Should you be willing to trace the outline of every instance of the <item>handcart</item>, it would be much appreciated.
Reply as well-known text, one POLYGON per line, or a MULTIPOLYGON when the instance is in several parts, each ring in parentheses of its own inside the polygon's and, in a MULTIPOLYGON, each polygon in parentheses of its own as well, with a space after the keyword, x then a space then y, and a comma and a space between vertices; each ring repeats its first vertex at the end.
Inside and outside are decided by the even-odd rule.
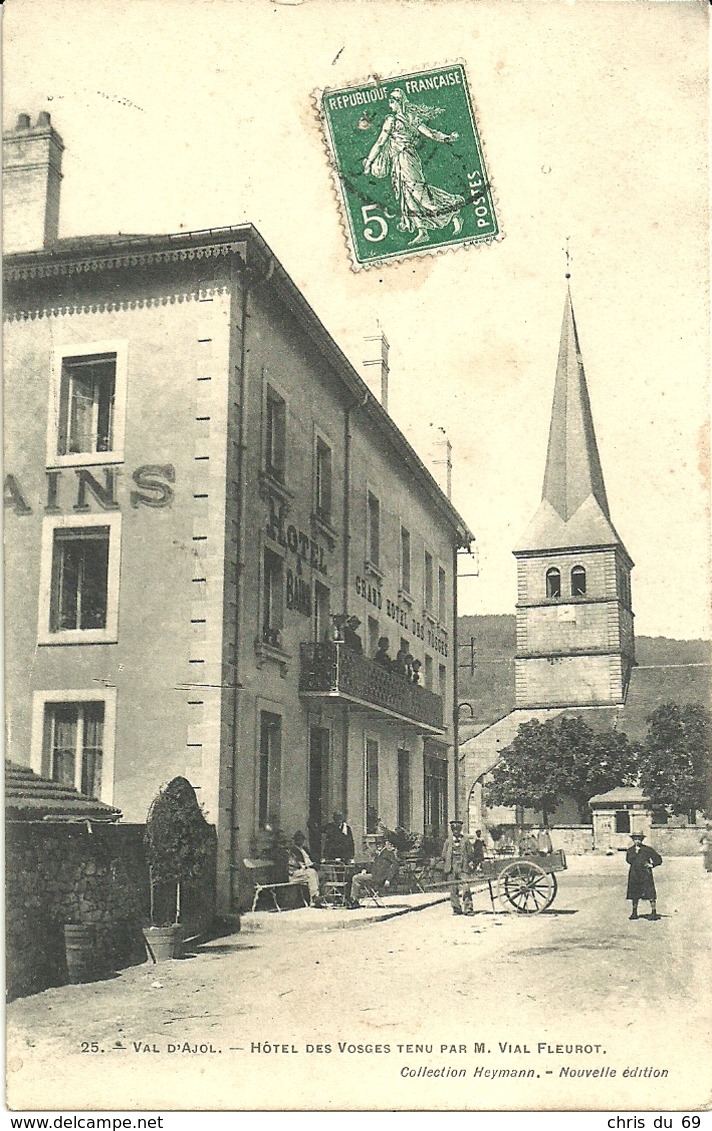
POLYGON ((558 850, 548 854, 528 853, 519 857, 486 858, 482 863, 481 870, 474 874, 469 886, 474 886, 480 876, 486 879, 493 909, 497 902, 508 910, 513 910, 521 914, 538 914, 551 906, 557 893, 558 887, 555 873, 566 870, 567 866, 564 851, 558 850))

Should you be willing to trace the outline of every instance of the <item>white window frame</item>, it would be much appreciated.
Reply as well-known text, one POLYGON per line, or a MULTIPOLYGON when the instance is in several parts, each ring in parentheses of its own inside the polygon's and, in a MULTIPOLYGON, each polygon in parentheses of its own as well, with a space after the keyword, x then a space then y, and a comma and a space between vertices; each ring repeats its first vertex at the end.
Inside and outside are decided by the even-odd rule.
POLYGON ((87 343, 68 343, 57 347, 52 351, 47 438, 46 467, 55 468, 119 464, 124 462, 125 432, 128 377, 128 341, 124 339, 94 341, 87 343), (85 357, 114 353, 116 357, 112 450, 104 452, 85 452, 60 455, 57 450, 59 438, 63 361, 72 357, 85 357))
MULTIPOLYGON (((48 704, 85 703, 104 702, 104 743, 102 751, 102 770, 101 801, 113 805, 117 703, 117 690, 114 686, 100 689, 77 689, 41 690, 33 692, 31 739, 31 768, 39 775, 43 775, 43 764, 45 721, 46 708, 48 704)), ((78 790, 81 784, 81 764, 75 767, 75 776, 79 781, 78 790)))
POLYGON ((97 644, 118 643, 118 633, 122 516, 120 512, 100 512, 44 516, 42 528, 38 630, 38 645, 97 644), (109 526, 109 545, 106 624, 104 628, 82 629, 63 629, 53 633, 50 628, 50 617, 51 613, 54 533, 57 529, 79 527, 84 528, 109 526))

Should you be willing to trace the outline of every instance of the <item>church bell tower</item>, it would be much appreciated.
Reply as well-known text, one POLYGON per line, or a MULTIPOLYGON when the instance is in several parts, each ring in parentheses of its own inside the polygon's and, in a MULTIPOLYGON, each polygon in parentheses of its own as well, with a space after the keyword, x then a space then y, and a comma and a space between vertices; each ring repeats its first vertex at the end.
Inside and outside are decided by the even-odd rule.
POLYGON ((542 497, 539 508, 514 553, 518 569, 516 688, 516 708, 623 705, 635 660, 630 577, 633 563, 611 521, 571 297, 568 289, 564 310, 542 497))

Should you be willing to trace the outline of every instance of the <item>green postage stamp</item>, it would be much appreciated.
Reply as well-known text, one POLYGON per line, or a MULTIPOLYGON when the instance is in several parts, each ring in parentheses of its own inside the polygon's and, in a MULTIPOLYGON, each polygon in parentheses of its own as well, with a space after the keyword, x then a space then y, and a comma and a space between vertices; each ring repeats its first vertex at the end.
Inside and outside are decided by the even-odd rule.
POLYGON ((323 127, 354 267, 359 268, 451 247, 491 242, 501 237, 464 66, 457 64, 386 78, 377 76, 362 84, 314 92, 323 127))

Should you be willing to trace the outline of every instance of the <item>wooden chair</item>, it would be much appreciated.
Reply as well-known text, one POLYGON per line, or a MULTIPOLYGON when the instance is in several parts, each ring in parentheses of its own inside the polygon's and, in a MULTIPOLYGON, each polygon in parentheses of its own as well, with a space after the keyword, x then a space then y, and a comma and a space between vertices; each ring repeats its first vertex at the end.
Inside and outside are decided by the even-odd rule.
POLYGON ((424 868, 424 862, 418 852, 408 852, 400 860, 398 879, 398 883, 407 889, 407 893, 423 893, 425 890, 421 878, 424 868))
MULTIPOLYGON (((363 873, 368 871, 368 864, 362 864, 354 867, 352 871, 351 893, 354 897, 353 886, 353 878, 358 878, 359 882, 360 894, 359 898, 370 899, 378 908, 383 908, 384 904, 381 902, 380 895, 385 894, 382 890, 379 894, 379 889, 370 881, 364 879, 363 873)), ((395 891, 397 887, 397 883, 393 883, 385 892, 395 891)))
POLYGON ((322 861, 319 872, 320 880, 320 894, 322 905, 329 908, 346 907, 347 899, 351 876, 348 866, 342 862, 336 862, 322 861))
POLYGON ((384 906, 380 899, 378 890, 374 886, 367 882, 364 886, 364 890, 363 894, 366 899, 371 899, 376 907, 383 908, 384 906))

